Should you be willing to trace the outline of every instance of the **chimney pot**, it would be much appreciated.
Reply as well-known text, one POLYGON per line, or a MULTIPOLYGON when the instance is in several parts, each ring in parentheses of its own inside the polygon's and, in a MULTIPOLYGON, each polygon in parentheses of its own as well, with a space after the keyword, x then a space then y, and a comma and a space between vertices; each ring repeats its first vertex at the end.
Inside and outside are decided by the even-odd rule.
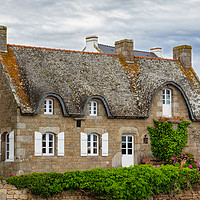
POLYGON ((91 36, 87 36, 86 39, 86 45, 83 51, 88 52, 100 52, 96 49, 98 49, 98 36, 93 35, 91 36))
POLYGON ((157 56, 162 58, 162 48, 158 47, 154 48, 152 48, 151 47, 150 52, 155 54, 157 56))

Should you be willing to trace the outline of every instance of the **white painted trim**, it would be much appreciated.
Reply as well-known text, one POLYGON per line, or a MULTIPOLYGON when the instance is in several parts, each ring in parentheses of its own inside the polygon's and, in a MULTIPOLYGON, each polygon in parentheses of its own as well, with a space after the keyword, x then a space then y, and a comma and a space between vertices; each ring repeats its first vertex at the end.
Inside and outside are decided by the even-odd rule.
MULTIPOLYGON (((89 134, 88 137, 90 136, 90 145, 92 146, 88 147, 87 148, 87 152, 90 147, 91 153, 88 153, 88 156, 98 156, 99 154, 99 136, 97 134, 93 133, 91 134, 89 134), (97 141, 95 141, 93 140, 93 136, 96 136, 97 137, 97 141), (93 152, 94 149, 97 149, 97 153, 95 155, 93 152), (97 147, 94 147, 94 142, 98 143, 97 144, 97 147)), ((88 140, 87 145, 89 142, 88 140)))
POLYGON ((97 109, 98 105, 96 101, 90 101, 89 105, 90 115, 91 116, 97 116, 97 109))
POLYGON ((51 99, 45 99, 44 102, 44 114, 53 114, 53 100, 51 99), (50 103, 51 101, 51 105, 50 103))
POLYGON ((57 135, 58 141, 58 147, 57 148, 58 152, 58 156, 64 156, 64 132, 62 132, 57 135))
POLYGON ((108 156, 108 133, 104 133, 102 136, 102 156, 108 156))

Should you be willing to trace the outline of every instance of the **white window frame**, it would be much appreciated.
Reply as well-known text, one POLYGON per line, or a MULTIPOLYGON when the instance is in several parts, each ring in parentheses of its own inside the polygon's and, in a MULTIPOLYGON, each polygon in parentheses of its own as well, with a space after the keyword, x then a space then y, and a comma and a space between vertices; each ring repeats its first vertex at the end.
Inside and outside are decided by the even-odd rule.
POLYGON ((46 133, 42 135, 42 155, 47 156, 53 156, 54 154, 54 134, 52 133, 46 133), (49 136, 52 135, 53 136, 53 140, 51 141, 49 140, 49 136), (52 142, 53 143, 51 148, 50 146, 49 148, 49 142, 52 142), (43 139, 43 136, 46 135, 46 140, 43 139), (43 153, 43 149, 46 149, 46 153, 43 153), (48 153, 51 152, 48 150, 52 149, 52 153, 48 153), (44 142, 46 145, 47 146, 44 146, 44 142))
POLYGON ((88 134, 87 141, 87 155, 90 156, 98 156, 99 154, 99 136, 97 134, 91 133, 93 134, 88 134), (95 142, 94 137, 95 135, 97 138, 97 139, 95 142), (97 152, 95 153, 94 154, 94 149, 97 149, 97 152), (95 148, 94 143, 96 143, 96 147, 95 148), (90 154, 88 151, 90 148, 90 154), (89 139, 90 137, 90 141, 89 139))
POLYGON ((5 136, 6 140, 5 145, 6 149, 5 147, 5 159, 6 161, 9 160, 10 156, 10 143, 9 134, 8 132, 5 136), (9 142, 8 140, 9 138, 9 142), (8 154, 7 155, 7 153, 8 153, 8 154))
POLYGON ((6 134, 5 137, 5 162, 13 162, 14 160, 14 131, 11 132, 6 134))
POLYGON ((162 89, 162 110, 163 116, 167 117, 171 117, 172 115, 172 90, 168 88, 164 88, 166 89, 162 89), (168 99, 167 97, 167 91, 171 92, 170 93, 169 95, 170 95, 168 99), (166 112, 167 109, 169 109, 169 113, 166 112), (167 101, 170 101, 169 105, 168 103, 167 105, 167 101), (168 106, 169 108, 166 107, 168 106))
POLYGON ((44 102, 44 114, 53 114, 53 100, 51 99, 45 99, 44 102))
POLYGON ((90 101, 89 105, 90 115, 91 116, 97 116, 97 105, 98 105, 96 101, 90 101))

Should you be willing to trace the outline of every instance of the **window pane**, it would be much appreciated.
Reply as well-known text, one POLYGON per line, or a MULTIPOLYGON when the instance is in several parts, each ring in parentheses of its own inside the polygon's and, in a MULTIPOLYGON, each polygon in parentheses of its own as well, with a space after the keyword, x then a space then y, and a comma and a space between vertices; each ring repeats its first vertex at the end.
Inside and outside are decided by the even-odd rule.
POLYGON ((91 139, 91 135, 88 135, 88 141, 92 140, 91 139))
POLYGON ((43 134, 42 138, 43 136, 43 140, 46 140, 46 134, 43 134))
POLYGON ((126 154, 126 149, 122 149, 122 154, 126 154))
POLYGON ((170 95, 166 95, 166 99, 170 99, 170 95))
POLYGON ((52 103, 52 101, 50 99, 49 102, 50 106, 52 103))
POLYGON ((163 95, 163 101, 165 99, 165 95, 163 95))
POLYGON ((126 136, 122 136, 122 141, 125 141, 126 143, 126 136))
POLYGON ((88 154, 91 154, 91 150, 92 149, 88 148, 88 154))
POLYGON ((132 155, 132 149, 128 149, 128 154, 131 155, 132 155))
POLYGON ((97 142, 93 142, 93 147, 97 147, 97 142))
POLYGON ((93 135, 93 141, 97 141, 97 136, 95 135, 93 135))
POLYGON ((6 138, 7 136, 7 142, 9 142, 9 134, 7 134, 6 138))
POLYGON ((49 140, 53 141, 51 140, 53 140, 53 135, 51 134, 49 134, 49 140))
POLYGON ((42 143, 43 147, 46 147, 46 142, 44 142, 42 143))
POLYGON ((97 149, 95 149, 97 148, 93 149, 93 154, 97 154, 97 149))
POLYGON ((163 100, 163 104, 165 104, 165 100, 163 100))
POLYGON ((49 153, 53 153, 53 148, 49 148, 49 153))
POLYGON ((165 90, 162 90, 162 93, 165 94, 165 90))
POLYGON ((166 104, 170 104, 170 100, 166 100, 166 104))
POLYGON ((46 105, 47 101, 45 99, 44 103, 46 107, 46 105))
POLYGON ((88 142, 88 146, 89 148, 91 143, 89 142, 88 142))
POLYGON ((122 143, 122 148, 126 148, 126 143, 122 143))
POLYGON ((53 142, 49 142, 49 147, 53 147, 53 142))
POLYGON ((42 153, 46 153, 46 148, 43 148, 42 151, 42 153))
POLYGON ((132 136, 128 136, 128 142, 132 142, 132 136))
POLYGON ((9 159, 9 152, 7 152, 7 159, 9 159))
POLYGON ((170 90, 166 90, 166 94, 170 94, 170 90))
POLYGON ((128 148, 132 148, 132 143, 128 143, 128 148))

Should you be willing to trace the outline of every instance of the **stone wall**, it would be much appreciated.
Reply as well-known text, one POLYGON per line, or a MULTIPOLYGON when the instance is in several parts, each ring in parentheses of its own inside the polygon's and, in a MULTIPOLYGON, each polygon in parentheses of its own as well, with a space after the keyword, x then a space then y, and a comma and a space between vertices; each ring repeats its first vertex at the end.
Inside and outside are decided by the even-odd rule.
POLYGON ((1 140, 0 153, 1 151, 0 160, 1 160, 0 165, 0 174, 10 174, 14 172, 12 171, 16 171, 15 167, 16 165, 11 162, 4 162, 5 160, 5 135, 16 129, 17 119, 17 106, 12 92, 8 84, 8 81, 2 68, 1 61, 1 55, 0 57, 0 126, 1 140))
MULTIPOLYGON (((97 199, 96 197, 89 195, 88 195, 83 192, 77 190, 74 194, 69 191, 63 191, 62 193, 50 198, 43 198, 39 196, 32 195, 31 193, 27 193, 27 189, 23 189, 19 190, 14 186, 9 184, 7 184, 5 180, 0 180, 0 199, 3 200, 9 200, 7 199, 13 200, 17 200, 21 199, 26 200, 64 200, 62 199, 71 200, 77 200, 75 199, 84 200, 93 200, 97 199)), ((159 195, 153 195, 147 200, 184 200, 193 199, 195 200, 200 199, 200 185, 197 185, 196 189, 184 191, 180 194, 176 194, 166 195, 163 194, 159 195)))
MULTIPOLYGON (((143 141, 144 135, 148 135, 147 126, 153 126, 153 118, 158 120, 162 113, 162 90, 160 90, 155 98, 151 108, 150 117, 143 119, 108 119, 103 103, 99 99, 95 99, 98 104, 98 116, 89 116, 89 104, 88 106, 84 118, 78 118, 64 117, 61 108, 59 101, 55 97, 51 97, 54 101, 54 115, 47 115, 43 114, 44 107, 42 106, 38 115, 34 116, 23 116, 19 115, 17 125, 16 140, 17 148, 15 148, 15 162, 12 164, 16 167, 12 174, 28 174, 34 172, 63 172, 71 170, 85 170, 99 167, 103 168, 118 167, 122 165, 121 160, 121 135, 134 135, 134 164, 140 164, 143 157, 151 156, 150 141, 146 145, 143 141), (54 156, 34 156, 34 134, 35 130, 42 133, 49 132, 55 134, 55 152, 54 156), (99 156, 81 156, 80 147, 80 135, 81 131, 87 134, 96 133, 99 137, 99 156), (64 131, 65 143, 65 151, 64 156, 57 156, 57 134, 64 131), (108 143, 109 149, 108 156, 102 156, 101 141, 101 135, 108 132, 108 143), (77 119, 81 120, 81 127, 76 127, 77 119)), ((172 115, 179 115, 185 117, 186 120, 189 120, 188 112, 186 104, 180 92, 174 86, 169 86, 172 91, 172 115)), ((198 160, 200 153, 199 144, 200 141, 196 139, 198 137, 199 123, 195 121, 189 128, 189 146, 185 149, 194 154, 198 160)))
POLYGON ((60 194, 56 195, 55 196, 50 198, 46 198, 30 194, 31 193, 27 193, 27 189, 23 189, 19 190, 14 186, 9 184, 7 184, 5 180, 0 180, 0 199, 3 200, 24 200, 64 200, 62 199, 69 200, 90 200, 95 200, 95 197, 91 197, 87 195, 80 191, 75 191, 75 193, 74 194, 69 191, 65 191, 60 194))

